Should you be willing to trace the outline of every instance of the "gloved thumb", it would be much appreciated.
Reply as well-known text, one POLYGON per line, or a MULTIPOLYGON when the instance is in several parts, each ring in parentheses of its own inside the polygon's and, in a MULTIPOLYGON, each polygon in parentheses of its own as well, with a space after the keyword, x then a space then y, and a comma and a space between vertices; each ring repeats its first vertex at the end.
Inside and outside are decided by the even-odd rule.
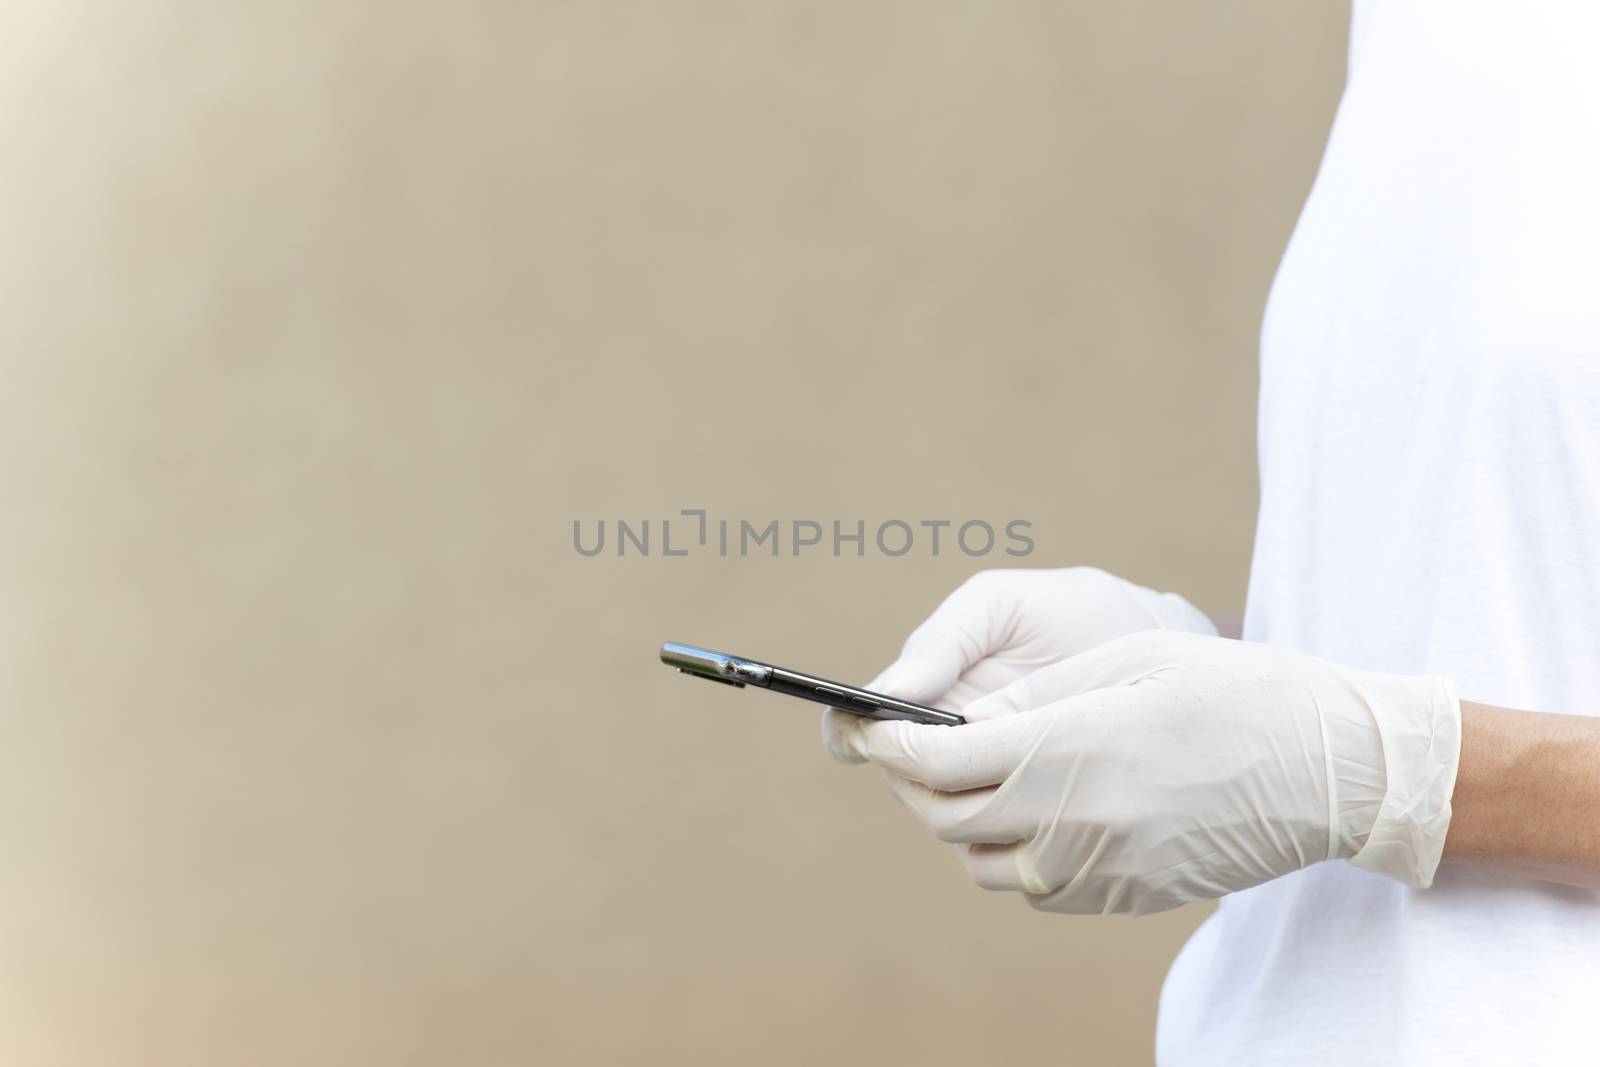
POLYGON ((945 695, 971 665, 970 639, 957 632, 940 630, 915 637, 907 643, 898 659, 867 684, 866 688, 915 703, 932 704, 945 695))

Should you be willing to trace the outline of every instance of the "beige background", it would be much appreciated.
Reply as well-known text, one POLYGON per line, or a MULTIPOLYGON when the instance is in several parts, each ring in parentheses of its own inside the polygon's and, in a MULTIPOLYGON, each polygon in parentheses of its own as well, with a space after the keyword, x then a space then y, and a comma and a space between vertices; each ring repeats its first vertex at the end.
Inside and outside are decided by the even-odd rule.
POLYGON ((579 558, 571 521, 660 518, 697 505, 730 519, 1029 518, 1038 546, 1031 565, 1093 562, 1231 614, 1242 605, 1253 519, 1254 338, 1266 286, 1313 172, 1342 77, 1344 9, 1333 2, 827 3, 689 2, 452 3, 0 1, 0 435, 0 1063, 32 1065, 1147 1063, 1160 976, 1199 911, 1134 922, 1050 918, 976 889, 865 772, 828 761, 807 708, 683 681, 653 662, 663 638, 722 645, 852 680, 871 676, 913 624, 980 563, 955 553, 894 559, 579 558))

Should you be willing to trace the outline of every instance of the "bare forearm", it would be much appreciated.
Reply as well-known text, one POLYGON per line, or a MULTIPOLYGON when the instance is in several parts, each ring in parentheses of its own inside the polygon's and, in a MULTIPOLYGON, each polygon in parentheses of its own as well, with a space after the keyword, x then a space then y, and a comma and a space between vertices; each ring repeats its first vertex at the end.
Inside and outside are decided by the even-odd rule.
POLYGON ((1484 867, 1570 885, 1600 889, 1600 719, 1519 711, 1463 702, 1461 756, 1452 805, 1453 813, 1444 853, 1445 863, 1484 867))

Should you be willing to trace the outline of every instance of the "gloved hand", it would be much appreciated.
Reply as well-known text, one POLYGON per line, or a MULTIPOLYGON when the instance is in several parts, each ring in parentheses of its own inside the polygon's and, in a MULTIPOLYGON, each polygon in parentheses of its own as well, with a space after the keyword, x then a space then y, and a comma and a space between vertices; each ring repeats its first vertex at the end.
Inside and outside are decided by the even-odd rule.
MULTIPOLYGON (((866 687, 911 701, 956 711, 1038 669, 1127 634, 1150 629, 1167 629, 1209 634, 1216 632, 1209 619, 1181 596, 1155 592, 1091 567, 1048 570, 1024 569, 981 571, 955 590, 906 640, 900 657, 866 687)), ((845 762, 859 762, 847 738, 859 721, 855 715, 830 709, 822 717, 823 740, 835 757, 845 762)))
POLYGON ((974 722, 957 728, 867 720, 847 738, 853 752, 883 767, 897 795, 940 839, 957 843, 966 870, 984 888, 1020 891, 1038 909, 1070 913, 1146 914, 1250 887, 1325 859, 1344 859, 1417 888, 1429 886, 1443 850, 1459 753, 1461 710, 1447 679, 1366 673, 1342 668, 1297 651, 1191 634, 1148 632, 1125 637, 1016 681, 964 711, 974 722))

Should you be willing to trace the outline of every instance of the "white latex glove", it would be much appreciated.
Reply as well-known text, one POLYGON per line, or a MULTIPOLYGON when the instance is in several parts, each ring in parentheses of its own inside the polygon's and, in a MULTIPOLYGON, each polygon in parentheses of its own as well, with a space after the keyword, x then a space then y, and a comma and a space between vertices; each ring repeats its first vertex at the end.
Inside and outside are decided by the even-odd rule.
POLYGON ((1325 859, 1341 859, 1423 889, 1431 883, 1445 840, 1459 752, 1460 708, 1448 680, 1350 671, 1294 650, 1188 634, 1149 632, 1123 638, 1029 676, 965 709, 972 723, 954 728, 869 720, 849 737, 855 753, 883 767, 897 795, 941 840, 956 842, 968 872, 984 888, 1020 891, 1039 909, 1073 913, 1147 914, 1253 886, 1325 859))
MULTIPOLYGON (((1027 569, 990 570, 978 573, 958 588, 906 639, 901 656, 866 687, 899 698, 954 711, 1037 670, 1124 635, 1157 628, 1215 635, 1211 621, 1184 598, 1138 586, 1094 567, 1047 570, 1027 569)), ((843 762, 860 762, 848 738, 859 717, 829 708, 822 719, 823 742, 843 762)))

